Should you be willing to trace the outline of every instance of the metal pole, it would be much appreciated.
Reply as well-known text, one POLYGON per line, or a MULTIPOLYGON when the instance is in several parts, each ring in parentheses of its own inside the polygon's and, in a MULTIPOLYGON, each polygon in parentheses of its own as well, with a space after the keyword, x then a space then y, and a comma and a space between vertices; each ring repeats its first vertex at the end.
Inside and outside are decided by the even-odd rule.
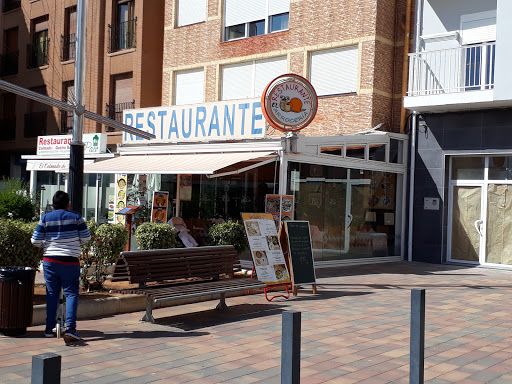
POLYGON ((51 353, 46 353, 44 354, 36 355, 32 357, 31 384, 60 384, 61 380, 61 356, 57 354, 51 353))
POLYGON ((411 323, 410 346, 410 384, 424 384, 424 353, 425 331, 425 289, 413 289, 411 292, 411 323))
POLYGON ((68 193, 70 196, 72 206, 72 210, 82 214, 83 196, 83 183, 84 153, 83 134, 84 114, 85 110, 84 103, 85 65, 85 48, 86 26, 87 0, 78 0, 77 5, 77 22, 76 45, 75 76, 75 83, 74 81, 76 106, 74 110, 74 119, 72 141, 70 145, 69 179, 68 188, 68 193))
POLYGON ((282 345, 281 368, 281 384, 300 384, 300 356, 301 334, 301 312, 293 311, 284 311, 282 315, 282 345))

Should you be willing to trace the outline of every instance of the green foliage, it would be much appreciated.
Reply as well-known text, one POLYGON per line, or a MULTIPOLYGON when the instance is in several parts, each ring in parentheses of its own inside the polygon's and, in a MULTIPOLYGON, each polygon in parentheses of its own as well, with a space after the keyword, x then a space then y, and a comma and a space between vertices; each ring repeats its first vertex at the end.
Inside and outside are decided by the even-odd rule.
POLYGON ((38 268, 42 259, 43 253, 43 249, 32 245, 30 239, 37 225, 37 222, 26 223, 21 220, 0 219, 0 266, 22 266, 38 268))
POLYGON ((245 231, 244 227, 242 224, 229 220, 229 221, 222 223, 215 224, 210 227, 208 235, 208 241, 210 245, 233 245, 238 253, 241 254, 248 246, 248 242, 245 231))
POLYGON ((101 282, 104 281, 107 275, 107 268, 108 264, 114 263, 125 248, 128 240, 128 231, 123 224, 106 224, 98 225, 95 221, 89 220, 87 225, 91 234, 91 240, 86 244, 82 245, 82 257, 81 255, 82 267, 81 280, 82 284, 87 285, 88 281, 87 274, 89 268, 92 267, 93 273, 90 280, 101 282))
POLYGON ((174 248, 176 244, 176 230, 171 225, 150 222, 146 222, 137 227, 135 235, 139 245, 139 249, 142 250, 161 249, 174 248))
POLYGON ((0 218, 13 219, 17 220, 18 219, 28 222, 34 220, 35 216, 35 206, 30 197, 28 184, 18 179, 4 179, 0 185, 0 218))

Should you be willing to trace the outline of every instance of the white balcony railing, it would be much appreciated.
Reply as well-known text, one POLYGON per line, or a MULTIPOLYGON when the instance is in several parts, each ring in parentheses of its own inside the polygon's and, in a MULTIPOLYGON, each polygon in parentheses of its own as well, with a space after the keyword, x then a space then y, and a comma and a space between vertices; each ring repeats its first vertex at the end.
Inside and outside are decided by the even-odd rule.
POLYGON ((494 89, 495 42, 463 46, 451 49, 418 52, 409 54, 410 58, 410 65, 408 91, 408 96, 416 96, 431 95, 489 89, 494 89))

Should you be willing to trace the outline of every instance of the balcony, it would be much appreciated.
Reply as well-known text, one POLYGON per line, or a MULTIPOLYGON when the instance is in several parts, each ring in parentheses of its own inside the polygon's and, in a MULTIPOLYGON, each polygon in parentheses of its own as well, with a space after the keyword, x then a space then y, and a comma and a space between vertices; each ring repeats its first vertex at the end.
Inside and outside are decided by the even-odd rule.
POLYGON ((135 19, 113 25, 108 24, 109 34, 109 41, 108 52, 111 53, 131 48, 135 48, 136 44, 136 27, 137 17, 135 19))
POLYGON ((21 4, 21 0, 3 0, 2 3, 2 12, 7 12, 15 9, 20 8, 21 4))
POLYGON ((47 114, 46 110, 41 112, 35 112, 29 113, 24 115, 24 137, 29 138, 46 135, 47 127, 47 114))
POLYGON ((495 52, 496 42, 463 46, 455 48, 432 51, 426 51, 409 54, 410 59, 408 93, 404 101, 404 106, 409 109, 414 109, 418 111, 424 111, 442 109, 458 109, 462 104, 466 108, 472 106, 476 107, 481 103, 492 102, 495 76, 495 52))
POLYGON ((14 119, 0 119, 0 141, 8 141, 13 140, 15 139, 16 127, 16 120, 14 119))
MULTIPOLYGON (((106 113, 109 118, 117 121, 122 123, 123 121, 123 111, 126 109, 133 109, 135 106, 135 101, 133 100, 132 102, 128 102, 113 104, 106 104, 106 113)), ((106 132, 114 132, 115 130, 116 129, 110 127, 106 127, 106 132)))
POLYGON ((61 123, 60 127, 61 127, 60 131, 63 135, 64 134, 72 133, 73 129, 74 120, 74 116, 73 112, 65 111, 61 111, 61 123))
POLYGON ((76 35, 74 32, 73 34, 69 34, 65 36, 61 34, 61 58, 60 56, 61 61, 75 60, 76 54, 76 35))
POLYGON ((5 51, 7 52, 0 56, 0 76, 5 76, 14 75, 18 73, 18 69, 19 53, 18 51, 5 51))
POLYGON ((32 45, 27 45, 27 68, 36 68, 48 64, 48 51, 50 39, 49 38, 43 39, 32 45))

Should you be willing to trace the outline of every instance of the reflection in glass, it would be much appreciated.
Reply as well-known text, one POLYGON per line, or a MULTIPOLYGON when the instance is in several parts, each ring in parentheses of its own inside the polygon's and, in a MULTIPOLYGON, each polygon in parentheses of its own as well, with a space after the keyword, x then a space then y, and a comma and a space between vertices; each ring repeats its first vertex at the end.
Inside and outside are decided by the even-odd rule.
POLYGON ((497 264, 512 264, 512 243, 510 239, 512 232, 512 185, 488 184, 487 211, 486 234, 486 262, 497 264))
POLYGON ((385 159, 386 145, 384 144, 376 144, 374 145, 370 145, 369 150, 369 160, 385 162, 387 160, 385 159))
POLYGON ((451 176, 452 180, 484 180, 484 157, 452 157, 452 171, 451 176))
POLYGON ((356 158, 361 159, 365 159, 365 145, 358 145, 354 146, 347 146, 346 151, 346 157, 356 158))
POLYGON ((226 38, 227 40, 231 40, 245 37, 245 24, 240 24, 238 25, 230 26, 226 28, 226 38))
POLYGON ((512 180, 512 157, 508 156, 500 156, 496 157, 489 157, 489 170, 488 176, 489 180, 512 180))
POLYGON ((403 147, 404 143, 402 140, 390 139, 390 149, 389 162, 392 163, 403 164, 403 147))
POLYGON ((474 261, 479 261, 480 236, 475 226, 481 218, 481 187, 464 187, 454 186, 453 191, 452 232, 451 245, 451 259, 455 260, 474 261))

